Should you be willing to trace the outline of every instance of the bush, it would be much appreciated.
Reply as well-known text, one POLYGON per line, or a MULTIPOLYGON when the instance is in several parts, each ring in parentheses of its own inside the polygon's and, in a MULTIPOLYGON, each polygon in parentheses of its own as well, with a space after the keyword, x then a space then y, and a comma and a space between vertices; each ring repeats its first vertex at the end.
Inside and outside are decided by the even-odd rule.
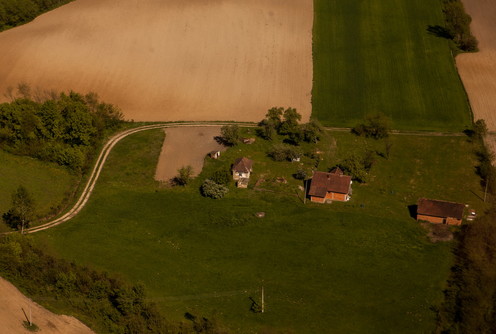
POLYGON ((209 179, 206 179, 201 186, 201 192, 203 196, 208 197, 215 199, 219 199, 223 197, 228 193, 229 189, 225 186, 217 183, 209 179))
POLYGON ((360 136, 364 136, 369 137, 376 139, 380 139, 388 137, 391 130, 391 121, 388 117, 381 113, 377 113, 375 114, 371 114, 366 116, 364 122, 357 125, 352 129, 352 132, 360 136))
POLYGON ((222 169, 214 172, 210 178, 213 181, 218 184, 224 185, 228 185, 231 181, 232 177, 231 172, 227 169, 222 169))
POLYGON ((298 169, 294 175, 293 175, 295 179, 302 180, 306 179, 307 175, 306 171, 302 169, 298 169))
POLYGON ((304 155, 303 154, 302 150, 298 147, 282 144, 275 144, 277 145, 273 145, 272 150, 267 154, 271 157, 276 161, 291 161, 294 159, 302 158, 300 157, 304 155))

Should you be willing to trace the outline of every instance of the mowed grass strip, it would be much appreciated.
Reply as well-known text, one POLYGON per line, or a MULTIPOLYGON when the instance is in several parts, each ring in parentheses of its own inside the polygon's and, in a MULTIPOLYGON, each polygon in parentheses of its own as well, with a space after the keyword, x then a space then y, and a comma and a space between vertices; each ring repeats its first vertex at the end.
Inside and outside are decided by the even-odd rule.
POLYGON ((315 0, 314 43, 313 50, 314 58, 313 116, 328 126, 353 126, 368 113, 381 112, 392 118, 395 129, 460 131, 470 124, 471 116, 464 90, 452 60, 447 40, 435 36, 427 32, 428 25, 443 25, 443 20, 440 1, 406 0, 339 1, 315 0))
MULTIPOLYGON (((120 142, 111 154, 87 207, 73 220, 56 228, 35 235, 46 247, 67 258, 121 275, 133 282, 145 282, 151 300, 156 301, 170 319, 183 320, 186 312, 219 320, 237 333, 256 333, 268 328, 304 333, 415 333, 431 331, 435 322, 431 307, 442 300, 442 290, 452 259, 450 244, 431 244, 425 236, 425 232, 409 215, 407 205, 415 203, 417 194, 439 198, 472 202, 479 200, 470 190, 479 191, 478 179, 474 173, 469 143, 463 138, 417 138, 395 135, 390 159, 379 160, 373 170, 374 177, 368 185, 355 185, 352 202, 327 205, 303 204, 298 197, 248 189, 233 189, 223 200, 212 200, 199 196, 199 179, 186 188, 163 189, 152 179, 163 137, 162 130, 134 134, 120 142), (260 286, 265 288, 266 314, 251 313, 252 298, 260 304, 260 286), (254 212, 266 211, 265 219, 255 218, 254 212)), ((263 166, 272 167, 263 155, 264 143, 260 138, 254 145, 242 145, 225 152, 219 161, 207 160, 206 171, 199 178, 227 164, 234 155, 253 155, 257 174, 263 166)), ((331 165, 355 149, 381 149, 381 143, 341 133, 331 136, 335 148, 325 164, 331 165)), ((293 167, 288 166, 275 172, 289 178, 293 167)))
MULTIPOLYGON (((77 182, 77 177, 64 168, 52 163, 42 162, 33 158, 13 155, 1 150, 0 151, 0 215, 9 210, 11 206, 12 194, 22 184, 32 196, 35 201, 35 214, 43 216, 48 214, 55 207, 59 206, 73 189, 77 182)), ((3 222, 1 224, 3 228, 3 222)))

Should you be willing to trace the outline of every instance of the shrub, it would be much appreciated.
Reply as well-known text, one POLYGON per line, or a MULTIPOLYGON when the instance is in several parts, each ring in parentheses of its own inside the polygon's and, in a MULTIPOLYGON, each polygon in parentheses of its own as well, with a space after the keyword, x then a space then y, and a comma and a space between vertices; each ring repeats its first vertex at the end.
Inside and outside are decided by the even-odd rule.
POLYGON ((381 113, 374 114, 366 115, 364 122, 356 125, 352 130, 352 132, 360 136, 364 136, 369 137, 376 139, 380 139, 388 137, 389 133, 391 130, 391 121, 388 117, 381 113))
POLYGON ((209 179, 206 179, 201 186, 201 192, 203 196, 208 197, 215 199, 219 199, 223 197, 228 193, 229 189, 225 186, 217 183, 209 179))

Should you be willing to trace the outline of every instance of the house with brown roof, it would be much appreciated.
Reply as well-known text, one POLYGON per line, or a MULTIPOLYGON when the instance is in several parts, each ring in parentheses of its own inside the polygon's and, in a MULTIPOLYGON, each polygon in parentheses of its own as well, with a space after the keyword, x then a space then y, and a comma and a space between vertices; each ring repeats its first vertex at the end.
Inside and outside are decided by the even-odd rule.
POLYGON ((417 221, 425 221, 438 224, 461 225, 462 222, 465 205, 463 204, 452 202, 438 200, 434 200, 423 198, 419 198, 417 206, 417 221))
POLYGON ((311 180, 310 187, 308 194, 312 202, 321 203, 328 203, 334 201, 346 201, 350 200, 352 192, 351 185, 352 183, 351 176, 345 175, 340 168, 334 168, 330 173, 315 171, 311 180))
POLYGON ((241 188, 246 188, 251 174, 253 165, 253 161, 245 157, 243 157, 235 160, 235 161, 232 167, 233 179, 237 181, 237 186, 241 188))

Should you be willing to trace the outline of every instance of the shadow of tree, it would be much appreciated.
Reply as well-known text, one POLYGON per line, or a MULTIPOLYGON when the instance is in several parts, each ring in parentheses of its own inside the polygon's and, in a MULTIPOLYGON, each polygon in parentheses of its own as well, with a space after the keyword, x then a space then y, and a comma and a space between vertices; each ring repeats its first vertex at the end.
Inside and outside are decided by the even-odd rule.
POLYGON ((428 33, 441 38, 449 39, 453 39, 453 37, 449 30, 442 26, 438 25, 428 25, 427 29, 426 29, 428 33))

